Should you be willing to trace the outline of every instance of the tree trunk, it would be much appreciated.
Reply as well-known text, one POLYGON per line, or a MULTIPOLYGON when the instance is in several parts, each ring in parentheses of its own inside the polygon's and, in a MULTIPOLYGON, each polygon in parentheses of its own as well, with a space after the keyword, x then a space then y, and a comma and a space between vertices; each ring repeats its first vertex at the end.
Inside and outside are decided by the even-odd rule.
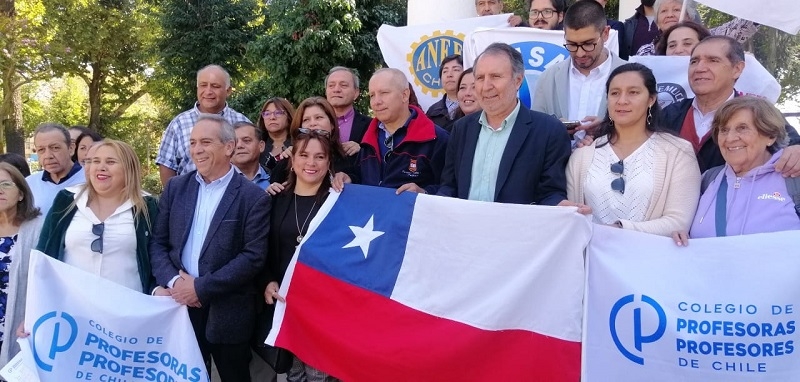
POLYGON ((104 135, 104 127, 101 121, 102 91, 102 88, 105 76, 102 70, 102 65, 96 61, 91 64, 92 70, 92 74, 91 79, 88 84, 89 92, 90 113, 88 127, 89 128, 98 132, 99 134, 104 135))
POLYGON ((14 86, 11 93, 8 117, 4 122, 4 130, 6 142, 6 152, 11 153, 16 153, 25 156, 25 135, 23 123, 23 107, 20 86, 14 86))

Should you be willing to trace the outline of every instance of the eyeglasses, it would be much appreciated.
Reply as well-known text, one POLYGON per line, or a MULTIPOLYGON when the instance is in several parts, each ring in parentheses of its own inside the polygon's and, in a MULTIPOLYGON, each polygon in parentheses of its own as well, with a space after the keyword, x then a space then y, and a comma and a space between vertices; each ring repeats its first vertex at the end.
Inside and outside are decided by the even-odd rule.
POLYGON ((331 133, 330 131, 321 129, 316 129, 302 128, 302 127, 297 130, 301 134, 315 134, 319 136, 330 137, 331 133))
POLYGON ((588 43, 579 43, 581 44, 573 43, 567 43, 562 45, 569 51, 572 52, 577 52, 580 47, 587 53, 594 51, 599 41, 602 36, 594 42, 588 43))
POLYGON ((98 238, 91 242, 91 251, 100 253, 101 255, 103 252, 103 243, 104 223, 100 223, 98 224, 93 224, 92 229, 92 233, 98 236, 98 238))
POLYGON ((611 172, 616 175, 619 175, 619 178, 615 179, 611 182, 611 190, 619 192, 624 195, 625 187, 625 181, 623 177, 624 167, 623 160, 618 161, 620 162, 612 163, 610 167, 611 172))
POLYGON ((557 13, 557 11, 553 9, 547 9, 539 11, 540 10, 531 9, 529 13, 529 16, 536 18, 540 17, 540 16, 545 19, 550 19, 553 15, 557 13))
POLYGON ((16 187, 16 185, 14 182, 10 181, 4 181, 0 182, 0 190, 9 190, 16 187))
POLYGON ((279 110, 277 110, 273 112, 267 111, 262 112, 262 116, 265 120, 266 119, 273 117, 278 118, 287 114, 285 111, 279 110))

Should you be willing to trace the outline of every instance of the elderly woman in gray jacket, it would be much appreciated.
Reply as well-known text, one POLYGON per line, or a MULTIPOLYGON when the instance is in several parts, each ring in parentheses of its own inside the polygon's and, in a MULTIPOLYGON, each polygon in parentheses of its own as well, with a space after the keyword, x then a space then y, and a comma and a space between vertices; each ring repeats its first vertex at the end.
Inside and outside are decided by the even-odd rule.
POLYGON ((43 219, 39 210, 35 206, 32 194, 22 174, 14 167, 7 163, 0 163, 0 356, 0 368, 4 366, 20 349, 16 342, 17 338, 16 329, 23 320, 26 302, 28 268, 30 252, 38 241, 43 219))

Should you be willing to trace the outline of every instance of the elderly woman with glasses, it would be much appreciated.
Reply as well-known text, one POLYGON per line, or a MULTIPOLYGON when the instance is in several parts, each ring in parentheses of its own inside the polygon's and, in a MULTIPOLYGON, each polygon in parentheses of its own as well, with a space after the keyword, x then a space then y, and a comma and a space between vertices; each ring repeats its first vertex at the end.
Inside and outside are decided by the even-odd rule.
POLYGON ((792 230, 800 230, 800 204, 796 198, 800 192, 800 178, 785 178, 775 170, 775 165, 788 141, 783 114, 771 103, 758 97, 745 96, 732 98, 716 111, 712 124, 712 137, 718 146, 725 161, 724 165, 709 169, 703 175, 701 188, 703 192, 689 232, 684 231, 674 232, 673 237, 677 245, 687 245, 689 236, 693 238, 719 237, 792 230))
POLYGON ((102 277, 134 290, 150 293, 154 285, 148 251, 151 226, 158 211, 156 199, 146 194, 141 187, 141 169, 139 161, 132 148, 122 141, 106 140, 99 144, 86 168, 88 181, 83 185, 68 188, 58 193, 44 223, 37 249, 66 263, 102 277))
POLYGON ((265 143, 265 149, 260 159, 261 164, 270 172, 281 158, 281 154, 285 152, 291 145, 291 139, 289 133, 289 129, 293 121, 295 110, 293 106, 288 100, 278 97, 267 99, 263 106, 258 118, 256 125, 261 130, 265 143))
MULTIPOLYGON (((355 157, 346 157, 339 138, 340 134, 334 109, 324 97, 310 97, 301 102, 297 110, 290 129, 290 135, 293 141, 299 134, 306 134, 312 131, 327 136, 338 150, 334 151, 331 158, 332 164, 331 176, 334 171, 349 174, 353 171, 355 157)), ((266 190, 273 196, 283 190, 289 177, 290 168, 291 164, 289 158, 283 158, 276 166, 271 176, 272 183, 266 190)))
POLYGON ((608 111, 597 138, 592 144, 576 150, 570 158, 567 169, 567 193, 570 202, 588 205, 594 213, 594 222, 669 237, 673 231, 688 228, 695 210, 700 187, 700 172, 692 147, 687 141, 667 133, 660 132, 658 126, 660 110, 657 100, 656 80, 651 70, 642 64, 628 63, 613 70, 606 84, 608 111))

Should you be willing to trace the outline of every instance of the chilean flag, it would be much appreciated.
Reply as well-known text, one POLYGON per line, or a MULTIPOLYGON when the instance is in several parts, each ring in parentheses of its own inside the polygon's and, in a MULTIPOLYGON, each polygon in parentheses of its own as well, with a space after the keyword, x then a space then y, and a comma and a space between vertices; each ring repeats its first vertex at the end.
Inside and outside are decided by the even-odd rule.
POLYGON ((578 381, 580 377, 581 319, 584 290, 584 249, 591 235, 590 221, 572 208, 485 203, 410 193, 395 194, 393 189, 348 185, 341 194, 332 192, 316 217, 290 265, 280 291, 287 301, 277 306, 273 327, 266 343, 288 349, 305 362, 345 381, 578 381))

